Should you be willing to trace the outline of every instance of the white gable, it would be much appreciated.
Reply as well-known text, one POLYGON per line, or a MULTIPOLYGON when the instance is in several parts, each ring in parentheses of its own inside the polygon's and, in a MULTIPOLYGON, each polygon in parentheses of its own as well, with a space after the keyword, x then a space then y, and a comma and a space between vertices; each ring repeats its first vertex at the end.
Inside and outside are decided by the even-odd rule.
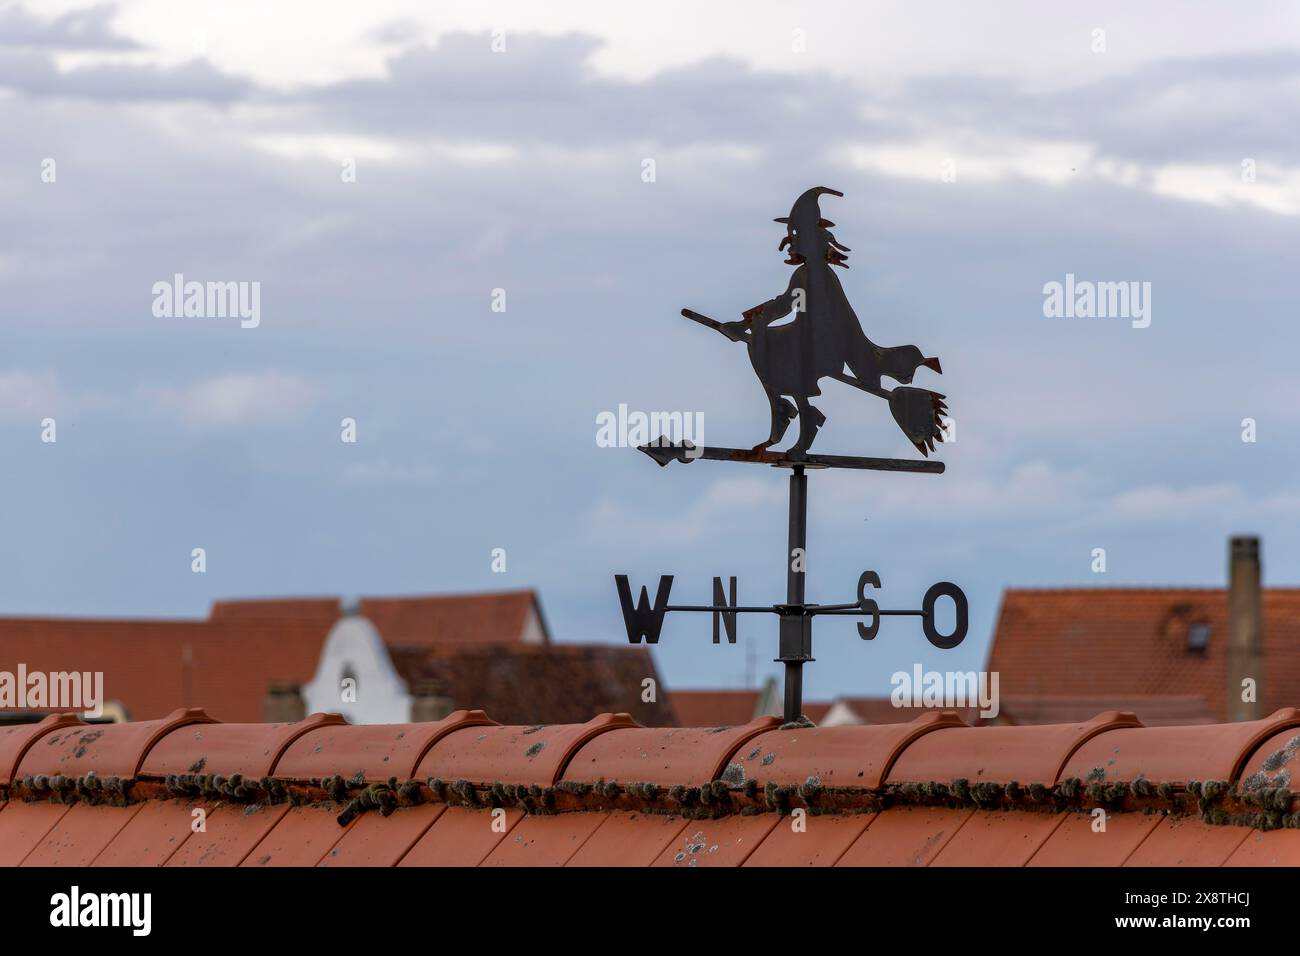
POLYGON ((307 713, 332 712, 341 714, 353 724, 402 723, 410 720, 411 696, 407 686, 393 667, 387 647, 370 621, 361 616, 349 616, 338 621, 327 635, 315 676, 303 689, 307 713), (345 677, 355 680, 355 702, 344 702, 343 685, 345 677))
POLYGON ((859 725, 863 724, 862 718, 842 700, 836 700, 818 726, 825 727, 859 725))
POLYGON ((531 605, 520 638, 521 643, 530 644, 542 644, 546 642, 546 635, 535 605, 531 605))

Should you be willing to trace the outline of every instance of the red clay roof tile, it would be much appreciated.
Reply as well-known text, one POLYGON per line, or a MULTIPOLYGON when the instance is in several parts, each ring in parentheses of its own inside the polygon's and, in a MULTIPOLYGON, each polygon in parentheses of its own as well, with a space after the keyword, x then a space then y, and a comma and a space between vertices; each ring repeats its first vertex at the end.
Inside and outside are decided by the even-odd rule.
POLYGON ((399 862, 447 808, 445 804, 428 804, 414 807, 399 808, 386 818, 375 813, 360 816, 316 865, 323 867, 391 867, 399 862))
POLYGON ((877 814, 862 834, 837 861, 836 866, 927 866, 943 848, 972 814, 972 810, 935 807, 896 807, 877 814))
POLYGON ((230 804, 209 805, 199 804, 206 811, 205 824, 202 832, 193 832, 167 861, 164 866, 238 866, 252 850, 287 814, 289 807, 283 804, 269 807, 254 805, 245 806, 230 804))
POLYGON ((1300 727, 1300 709, 1284 708, 1261 720, 1229 724, 1174 727, 1116 729, 1097 736, 1080 746, 1068 760, 1061 777, 1132 782, 1140 776, 1148 780, 1182 784, 1195 780, 1237 780, 1247 760, 1258 746, 1274 734, 1289 727, 1300 727))
POLYGON ((645 867, 651 865, 691 822, 674 816, 641 813, 634 811, 614 811, 600 814, 604 821, 566 863, 569 867, 645 867))
POLYGON ((604 821, 603 815, 598 813, 565 813, 553 815, 528 815, 512 828, 506 838, 500 841, 480 866, 511 866, 556 867, 565 865, 604 821))
MULTIPOLYGON (((839 697, 835 703, 845 706, 864 723, 870 725, 907 723, 927 713, 934 712, 935 708, 923 706, 897 706, 890 697, 839 697)), ((974 725, 980 721, 979 708, 974 706, 951 708, 964 723, 974 725)))
POLYGON ((460 712, 439 723, 351 727, 322 716, 294 725, 223 725, 207 722, 201 711, 177 711, 167 720, 103 727, 51 722, 0 738, 20 772, 0 806, 0 865, 402 865, 652 865, 667 866, 954 865, 1013 866, 1273 864, 1298 861, 1300 830, 1253 831, 1230 794, 1203 822, 1181 785, 1189 778, 1234 780, 1262 773, 1261 787, 1289 786, 1290 761, 1300 749, 1300 711, 1284 710, 1265 720, 1233 725, 1142 728, 1129 715, 1105 714, 1083 724, 1013 727, 965 727, 950 714, 930 713, 911 724, 779 730, 774 717, 723 730, 642 728, 623 715, 605 715, 583 724, 531 728, 496 725, 483 713, 460 712), (205 755, 210 773, 269 771, 294 803, 176 799, 189 785, 162 778, 189 770, 205 755), (1105 832, 1093 831, 1092 790, 1074 787, 1093 765, 1105 769, 1107 783, 1145 777, 1162 792, 1134 791, 1109 805, 1105 832), (322 790, 320 777, 345 778, 359 769, 369 781, 402 780, 400 807, 386 789, 351 787, 347 797, 387 795, 383 812, 364 812, 364 799, 343 814, 333 783, 322 790), (70 805, 49 798, 47 783, 26 774, 82 774, 131 776, 129 791, 62 790, 70 805), (974 809, 960 789, 916 787, 962 777, 975 784, 1020 782, 1016 795, 997 786, 976 796, 1001 802, 1006 809, 974 809), (475 791, 420 786, 427 778, 473 783, 475 791), (583 787, 601 780, 622 785, 597 794, 583 787), (682 816, 682 808, 707 800, 706 812, 682 816), (559 813, 523 813, 513 802, 559 813), (206 814, 198 833, 192 827, 196 809, 206 814), (812 807, 798 818, 787 810, 812 807))
POLYGON ((724 777, 729 762, 740 747, 755 736, 780 725, 779 717, 759 717, 741 726, 703 729, 685 728, 647 728, 621 729, 596 738, 582 747, 569 764, 563 780, 576 783, 594 783, 600 780, 625 784, 639 782, 668 786, 676 785, 695 786, 724 777))
MULTIPOLYGON (((74 660, 81 671, 104 673, 104 697, 125 705, 133 721, 161 718, 180 704, 204 703, 213 716, 227 721, 260 722, 268 686, 276 681, 304 684, 314 676, 326 636, 340 615, 338 599, 216 601, 209 618, 188 620, 0 617, 0 659, 25 662, 29 671, 62 671, 74 660)), ((464 595, 440 595, 364 599, 360 605, 389 646, 424 647, 516 644, 524 638, 530 616, 535 612, 543 643, 550 642, 535 592, 525 590, 464 595)), ((469 703, 472 687, 457 696, 469 703)))
POLYGON ((603 714, 583 724, 523 727, 519 726, 471 726, 445 735, 431 747, 414 775, 417 779, 436 778, 449 782, 463 779, 475 784, 488 785, 493 783, 534 784, 540 787, 550 787, 557 782, 573 755, 594 738, 620 729, 638 727, 627 714, 603 714))
POLYGON ((141 808, 141 804, 125 807, 79 803, 69 808, 23 860, 21 866, 51 867, 56 866, 87 867, 120 833, 141 808))
POLYGON ((880 787, 897 757, 924 734, 946 727, 965 727, 953 711, 933 711, 902 724, 773 730, 755 737, 737 751, 730 761, 743 769, 745 779, 755 779, 761 788, 771 782, 781 785, 799 785, 814 777, 824 786, 880 787))
POLYGON ((293 806, 244 858, 239 865, 243 867, 300 867, 317 865, 358 820, 341 827, 337 821, 338 812, 336 808, 312 806, 293 806))
POLYGON ((1241 866, 1288 867, 1300 866, 1300 831, 1292 829, 1266 831, 1252 830, 1230 856, 1225 860, 1223 865, 1229 867, 1241 866))
POLYGON ((1037 867, 1065 867, 1069 866, 1110 867, 1121 866, 1159 823, 1163 817, 1155 814, 1131 813, 1111 813, 1107 815, 1105 830, 1094 829, 1094 816, 1090 813, 1068 813, 1055 830, 1025 865, 1037 867))
MULTIPOLYGON (((1227 593, 1225 589, 1079 588, 1075 589, 1008 589, 1004 594, 987 669, 1000 673, 1000 691, 1004 698, 1043 694, 1092 694, 1102 686, 1112 695, 1192 694, 1205 700, 1216 720, 1225 718, 1227 593), (1187 651, 1187 630, 1192 623, 1209 623, 1210 641, 1204 652, 1187 651)), ((1300 701, 1300 588, 1264 588, 1261 605, 1264 660, 1268 661, 1268 681, 1262 685, 1256 712, 1262 717, 1277 707, 1300 701)))
POLYGON ((929 865, 937 867, 955 866, 978 867, 1001 866, 1023 866, 1048 839, 1065 817, 1066 813, 1032 812, 1007 812, 976 809, 931 861, 929 865))
MULTIPOLYGON (((544 639, 548 639, 536 592, 529 589, 479 593, 361 598, 358 612, 369 620, 390 645, 501 644, 517 642, 523 637, 529 614, 536 611, 544 639)), ((343 614, 340 598, 336 597, 308 598, 234 599, 213 602, 209 618, 211 622, 226 624, 298 622, 315 626, 322 636, 343 614)))
POLYGON ((708 727, 737 725, 746 723, 755 718, 761 691, 753 689, 698 690, 692 689, 676 690, 672 690, 672 701, 679 725, 683 727, 708 727))
POLYGON ((1177 726, 1215 722, 1214 712, 1204 698, 1194 695, 1040 695, 1008 696, 1004 694, 1000 698, 999 716, 992 722, 1019 725, 1081 723, 1100 713, 1111 711, 1140 713, 1142 726, 1177 726))
POLYGON ((23 756, 36 741, 58 729, 70 727, 82 726, 82 722, 72 714, 50 714, 35 724, 17 724, 0 728, 0 788, 7 787, 10 783, 23 756))
POLYGON ((1252 790, 1267 787, 1288 787, 1293 791, 1300 790, 1300 781, 1297 777, 1300 765, 1295 759, 1300 750, 1300 729, 1288 727, 1262 741, 1255 749, 1239 772, 1243 788, 1252 790))
POLYGON ((30 803, 10 801, 6 806, 5 812, 0 813, 0 866, 19 866, 27 855, 38 845, 69 809, 66 805, 43 802, 30 803))
POLYGON ((76 661, 79 671, 102 672, 104 698, 125 703, 132 721, 156 719, 167 715, 180 703, 205 703, 216 719, 251 722, 261 721, 268 685, 275 680, 305 683, 313 677, 328 628, 311 624, 266 622, 213 623, 203 620, 185 621, 0 618, 0 658, 26 662, 29 672, 66 670, 69 661, 76 661))
POLYGON ((29 749, 18 765, 15 775, 32 774, 79 776, 93 770, 101 778, 112 776, 130 778, 137 774, 146 755, 155 744, 177 728, 192 724, 215 722, 199 708, 180 708, 157 720, 114 724, 88 724, 58 729, 44 739, 40 747, 29 749))
POLYGON ((185 800, 150 800, 140 805, 139 810, 95 858, 91 865, 95 867, 130 866, 162 866, 190 836, 195 819, 193 812, 196 804, 185 800))
POLYGON ((652 865, 656 867, 737 867, 743 864, 780 821, 774 813, 750 816, 735 815, 726 817, 690 821, 660 855, 652 865))
POLYGON ((872 822, 876 813, 807 816, 802 822, 804 830, 795 830, 792 819, 782 819, 743 864, 747 867, 801 867, 810 866, 829 867, 834 865, 872 822))
POLYGON ((1112 712, 1098 715, 1088 722, 1076 724, 1017 727, 1012 726, 968 727, 942 729, 921 737, 905 749, 889 773, 888 783, 948 782, 962 777, 971 782, 1038 782, 1051 785, 1058 781, 1061 768, 1076 750, 1087 741, 1114 728, 1139 726, 1135 715, 1112 712))
POLYGON ((471 702, 506 724, 536 724, 581 723, 594 712, 625 712, 646 726, 672 726, 675 722, 671 695, 661 692, 655 701, 643 700, 642 681, 648 677, 663 686, 649 648, 598 644, 513 644, 484 646, 391 647, 390 651, 395 669, 410 687, 430 686, 458 702, 471 702))
POLYGON ((452 806, 447 808, 401 860, 397 866, 478 866, 524 817, 523 812, 514 808, 492 812, 452 806))
POLYGON ((269 724, 201 723, 177 727, 163 737, 148 751, 140 770, 142 775, 162 778, 170 774, 199 773, 261 777, 272 773, 284 752, 299 737, 317 729, 346 724, 341 715, 319 713, 296 722, 269 724))
POLYGON ((457 710, 438 722, 409 724, 376 724, 351 726, 339 719, 326 726, 314 726, 293 738, 274 767, 276 777, 297 780, 317 779, 338 774, 349 777, 358 772, 365 781, 385 781, 394 775, 404 781, 415 775, 415 770, 431 747, 448 734, 467 727, 498 725, 481 710, 457 710))
POLYGON ((1221 867, 1252 831, 1244 827, 1212 826, 1192 816, 1176 817, 1162 817, 1160 822, 1124 862, 1125 867, 1192 866, 1221 867))

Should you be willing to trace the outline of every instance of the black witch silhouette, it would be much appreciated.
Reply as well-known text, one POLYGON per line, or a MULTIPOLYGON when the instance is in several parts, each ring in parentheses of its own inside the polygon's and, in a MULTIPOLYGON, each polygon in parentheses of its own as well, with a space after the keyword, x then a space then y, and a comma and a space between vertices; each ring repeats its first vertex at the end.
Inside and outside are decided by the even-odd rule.
POLYGON ((849 248, 838 242, 829 230, 835 224, 821 217, 818 198, 824 193, 842 198, 842 192, 817 186, 804 192, 794 203, 789 216, 774 220, 787 226, 787 233, 777 250, 790 249, 785 263, 796 266, 785 293, 744 312, 741 321, 720 323, 685 309, 682 314, 716 329, 733 341, 745 342, 753 365, 771 404, 771 430, 768 439, 753 448, 758 451, 779 443, 796 415, 801 423, 797 442, 784 454, 797 458, 807 452, 826 416, 809 402, 811 397, 821 395, 819 381, 827 376, 885 399, 899 427, 924 457, 943 439, 942 417, 947 412, 943 394, 909 386, 918 367, 923 365, 941 374, 939 359, 926 357, 916 346, 881 347, 867 338, 831 266, 846 268, 849 248), (881 378, 886 375, 901 384, 891 390, 882 387, 881 378), (794 320, 777 324, 793 312, 794 320))

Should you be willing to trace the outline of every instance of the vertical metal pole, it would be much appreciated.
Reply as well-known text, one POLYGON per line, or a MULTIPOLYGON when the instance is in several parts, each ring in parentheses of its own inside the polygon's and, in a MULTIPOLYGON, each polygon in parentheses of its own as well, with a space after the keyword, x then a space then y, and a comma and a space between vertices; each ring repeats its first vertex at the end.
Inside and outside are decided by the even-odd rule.
MULTIPOLYGON (((807 508, 807 480, 803 466, 795 466, 790 479, 790 495, 787 564, 787 605, 802 605, 805 599, 807 508)), ((805 660, 811 659, 810 634, 811 618, 802 617, 782 620, 781 657, 785 664, 784 701, 784 722, 789 723, 798 720, 802 714, 802 671, 805 660)))

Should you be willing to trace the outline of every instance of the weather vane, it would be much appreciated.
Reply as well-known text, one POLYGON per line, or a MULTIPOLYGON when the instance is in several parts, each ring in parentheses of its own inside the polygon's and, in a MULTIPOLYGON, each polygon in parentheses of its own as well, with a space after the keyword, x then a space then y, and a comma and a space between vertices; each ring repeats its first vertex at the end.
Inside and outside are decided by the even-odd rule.
POLYGON ((920 366, 942 374, 938 357, 928 357, 916 346, 881 347, 867 338, 832 267, 847 268, 848 248, 837 241, 818 206, 821 195, 844 195, 826 187, 813 187, 798 197, 788 216, 774 220, 787 228, 777 251, 789 249, 786 264, 795 266, 785 293, 743 312, 741 320, 722 323, 685 308, 681 314, 745 346, 772 410, 769 438, 749 449, 696 446, 689 442, 671 443, 662 438, 639 448, 663 466, 673 461, 690 462, 698 458, 757 463, 791 469, 786 602, 776 605, 738 606, 734 576, 726 593, 720 577, 714 577, 712 605, 669 605, 673 575, 661 576, 653 605, 644 586, 635 605, 627 575, 614 576, 630 643, 657 643, 665 614, 674 611, 710 612, 713 616, 713 641, 718 644, 723 628, 730 643, 735 643, 737 613, 775 613, 780 619, 778 662, 785 664, 784 719, 789 724, 802 718, 802 668, 812 657, 812 619, 820 614, 869 617, 856 627, 862 640, 875 639, 884 616, 920 616, 925 637, 943 650, 959 645, 966 635, 969 614, 965 594, 954 583, 938 582, 926 592, 920 610, 885 610, 866 592, 882 585, 877 571, 864 571, 859 578, 856 602, 821 606, 805 602, 807 499, 807 468, 839 468, 941 474, 945 465, 938 461, 813 454, 808 451, 826 417, 809 400, 821 394, 820 381, 828 377, 885 399, 899 428, 925 458, 944 437, 945 395, 910 385, 920 366), (943 635, 935 624, 936 603, 945 595, 954 602, 954 630, 943 635), (798 417, 798 440, 785 452, 771 451, 798 417), (881 382, 886 375, 900 385, 888 390, 881 382))

